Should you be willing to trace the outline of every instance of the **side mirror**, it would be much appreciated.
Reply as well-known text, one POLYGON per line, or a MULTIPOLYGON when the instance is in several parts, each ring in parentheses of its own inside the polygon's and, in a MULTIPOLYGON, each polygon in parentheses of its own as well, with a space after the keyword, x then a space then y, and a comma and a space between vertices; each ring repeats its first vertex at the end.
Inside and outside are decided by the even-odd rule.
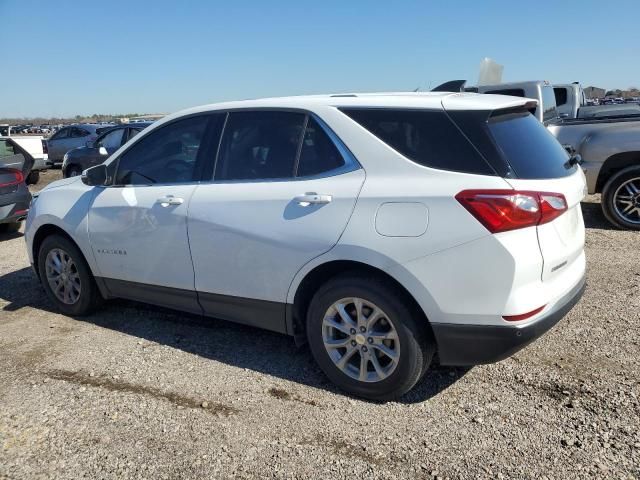
POLYGON ((107 181, 107 168, 105 164, 100 164, 83 171, 81 178, 83 183, 89 186, 102 186, 106 185, 107 181))
POLYGON ((98 150, 98 153, 102 156, 108 156, 108 152, 105 147, 101 146, 100 146, 98 150))
POLYGON ((94 148, 94 142, 90 140, 86 142, 85 146, 88 148, 94 148))

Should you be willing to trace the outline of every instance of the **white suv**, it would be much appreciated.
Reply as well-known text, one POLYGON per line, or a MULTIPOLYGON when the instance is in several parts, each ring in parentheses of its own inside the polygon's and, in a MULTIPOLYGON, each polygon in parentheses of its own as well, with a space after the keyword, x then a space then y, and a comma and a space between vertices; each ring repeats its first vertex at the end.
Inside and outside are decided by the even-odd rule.
POLYGON ((104 298, 126 298, 269 329, 308 341, 313 355, 328 377, 350 393, 374 399, 390 399, 410 390, 425 372, 436 355, 442 365, 466 365, 503 360, 553 326, 579 300, 585 284, 584 227, 580 206, 585 190, 584 176, 557 141, 529 112, 533 105, 526 99, 497 95, 420 93, 311 96, 234 102, 199 107, 171 115, 139 134, 100 165, 85 171, 82 177, 52 182, 33 203, 27 219, 26 240, 30 259, 50 299, 67 315, 87 315, 104 298))

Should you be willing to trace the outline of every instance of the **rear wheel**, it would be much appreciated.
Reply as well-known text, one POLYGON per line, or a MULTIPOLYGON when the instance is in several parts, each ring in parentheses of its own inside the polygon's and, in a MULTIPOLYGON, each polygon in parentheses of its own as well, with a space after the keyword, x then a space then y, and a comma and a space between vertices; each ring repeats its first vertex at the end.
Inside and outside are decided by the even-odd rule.
POLYGON ((61 312, 70 315, 85 315, 90 313, 102 303, 102 298, 88 266, 80 250, 68 239, 59 235, 51 235, 43 241, 38 254, 38 269, 41 281, 48 296, 61 312))
POLYGON ((605 185, 602 194, 602 209, 605 216, 613 225, 623 229, 640 230, 640 166, 634 166, 625 169, 613 175, 605 185))
POLYGON ((26 184, 30 185, 33 184, 37 184, 40 178, 40 172, 38 171, 31 171, 27 177, 26 180, 26 184))
POLYGON ((407 307, 408 303, 401 292, 384 284, 381 280, 359 275, 351 275, 332 280, 320 288, 312 300, 307 315, 307 335, 312 353, 324 373, 337 385, 352 394, 376 400, 389 400, 400 396, 410 390, 418 381, 431 362, 435 349, 435 344, 421 316, 407 307))
POLYGON ((66 169, 65 173, 65 177, 73 177, 78 176, 82 174, 82 170, 79 166, 75 165, 71 165, 66 169))

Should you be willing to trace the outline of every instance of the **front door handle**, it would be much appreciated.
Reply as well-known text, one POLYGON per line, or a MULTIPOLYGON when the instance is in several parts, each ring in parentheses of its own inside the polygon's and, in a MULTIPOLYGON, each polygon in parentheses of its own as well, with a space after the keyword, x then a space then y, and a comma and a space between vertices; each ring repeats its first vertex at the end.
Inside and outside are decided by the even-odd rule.
POLYGON ((184 199, 179 197, 175 197, 172 195, 167 195, 157 199, 157 203, 158 203, 163 207, 167 207, 173 205, 180 205, 184 203, 184 199))
POLYGON ((296 196, 294 200, 301 206, 306 207, 310 205, 317 204, 329 204, 332 200, 332 196, 325 194, 320 194, 313 192, 308 192, 302 195, 296 196))

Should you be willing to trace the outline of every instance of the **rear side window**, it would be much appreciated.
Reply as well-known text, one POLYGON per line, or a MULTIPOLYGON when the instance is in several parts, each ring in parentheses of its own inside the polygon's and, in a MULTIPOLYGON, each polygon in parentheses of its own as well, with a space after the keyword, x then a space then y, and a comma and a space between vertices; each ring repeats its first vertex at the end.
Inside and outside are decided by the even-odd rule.
POLYGON ((443 111, 388 109, 342 109, 343 112, 378 138, 413 162, 432 168, 477 174, 492 175, 496 173, 443 111))
POLYGON ((263 111, 247 112, 231 112, 228 117, 219 151, 215 174, 215 180, 252 180, 293 178, 295 166, 306 114, 291 112, 263 111))
POLYGON ((317 175, 337 169, 345 165, 345 161, 335 145, 315 119, 309 116, 301 148, 299 163, 296 176, 301 177, 317 175))
POLYGON ((80 138, 89 135, 89 132, 83 129, 74 127, 75 128, 72 128, 70 132, 70 136, 74 138, 80 138))
POLYGON ((557 87, 553 89, 554 91, 556 105, 559 106, 563 105, 567 103, 567 89, 563 87, 557 87))
POLYGON ((525 179, 546 179, 564 177, 572 174, 577 167, 567 167, 568 154, 551 133, 533 116, 525 112, 517 112, 491 116, 488 125, 491 134, 500 152, 511 166, 516 178, 525 179))
POLYGON ((542 86, 542 99, 544 106, 543 117, 543 121, 547 121, 552 119, 558 117, 558 114, 556 104, 556 98, 554 90, 551 86, 542 86))

